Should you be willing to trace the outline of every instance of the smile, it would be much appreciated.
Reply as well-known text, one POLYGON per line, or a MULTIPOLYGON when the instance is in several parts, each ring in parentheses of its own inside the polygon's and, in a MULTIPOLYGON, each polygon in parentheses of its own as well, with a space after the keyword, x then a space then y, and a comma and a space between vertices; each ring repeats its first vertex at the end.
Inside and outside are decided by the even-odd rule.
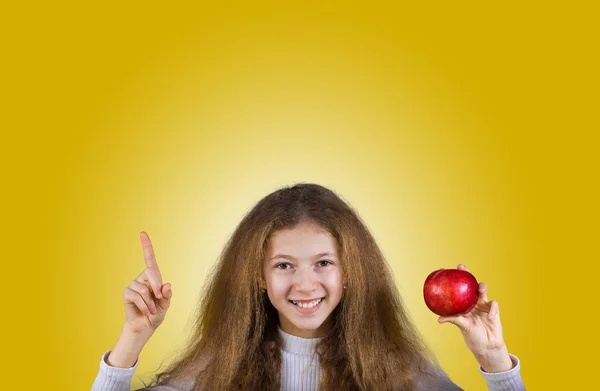
POLYGON ((290 300, 292 303, 300 307, 305 308, 311 308, 317 305, 321 302, 323 298, 319 298, 309 302, 303 301, 296 301, 290 300))
POLYGON ((315 299, 311 301, 299 301, 289 300, 290 303, 300 312, 304 314, 310 314, 315 312, 319 309, 324 298, 318 298, 320 299, 315 299))

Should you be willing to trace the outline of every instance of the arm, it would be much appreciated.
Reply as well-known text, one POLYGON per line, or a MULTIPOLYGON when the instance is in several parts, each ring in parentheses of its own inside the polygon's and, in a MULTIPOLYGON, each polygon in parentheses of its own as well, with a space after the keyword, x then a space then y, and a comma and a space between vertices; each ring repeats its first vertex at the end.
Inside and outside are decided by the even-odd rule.
POLYGON ((172 291, 170 283, 163 284, 161 276, 150 240, 146 233, 142 232, 140 236, 142 244, 146 268, 135 280, 131 281, 123 293, 123 298, 125 306, 126 321, 119 339, 114 348, 103 355, 100 364, 100 369, 92 386, 92 391, 129 391, 131 379, 138 363, 138 358, 144 346, 163 321, 170 304, 172 291))
MULTIPOLYGON (((103 354, 100 365, 100 369, 90 391, 130 391, 130 387, 131 380, 140 360, 136 360, 135 364, 132 367, 128 368, 113 367, 106 363, 106 359, 111 352, 112 351, 108 351, 103 354)), ((136 391, 184 391, 182 390, 166 386, 158 386, 151 388, 143 388, 136 391)))
MULTIPOLYGON (((512 365, 511 369, 507 371, 494 373, 485 372, 480 365, 479 370, 484 378, 490 391, 526 391, 520 373, 520 361, 516 356, 509 354, 512 365)), ((426 375, 419 378, 417 382, 417 390, 428 391, 433 390, 456 391, 464 390, 451 381, 447 374, 437 366, 430 364, 426 375)))
MULTIPOLYGON (((477 304, 468 314, 455 316, 443 317, 438 318, 439 323, 449 322, 457 326, 461 331, 468 347, 480 365, 479 370, 485 379, 490 391, 524 391, 525 387, 520 374, 520 363, 517 357, 509 354, 503 338, 499 312, 499 306, 497 300, 489 301, 487 297, 487 287, 486 283, 479 283, 479 298, 477 304)), ((460 264, 457 269, 467 270, 466 266, 460 264)))
POLYGON ((138 365, 139 360, 137 360, 133 366, 128 368, 111 367, 106 361, 107 356, 112 352, 110 351, 104 353, 100 362, 100 369, 96 377, 92 386, 91 391, 129 391, 132 377, 138 365))
POLYGON ((452 382, 448 376, 443 370, 432 363, 428 363, 427 371, 425 375, 419 377, 417 381, 417 385, 416 389, 420 391, 440 390, 441 391, 462 391, 464 390, 452 382))
POLYGON ((139 362, 138 358, 144 346, 153 333, 142 334, 133 332, 126 326, 125 326, 117 343, 113 349, 103 354, 100 364, 100 369, 92 386, 92 391, 129 391, 131 380, 139 362))
POLYGON ((511 362, 511 369, 501 372, 488 372, 483 369, 480 364, 479 370, 485 380, 490 391, 525 391, 525 387, 520 372, 520 360, 515 355, 509 354, 508 355, 511 362))

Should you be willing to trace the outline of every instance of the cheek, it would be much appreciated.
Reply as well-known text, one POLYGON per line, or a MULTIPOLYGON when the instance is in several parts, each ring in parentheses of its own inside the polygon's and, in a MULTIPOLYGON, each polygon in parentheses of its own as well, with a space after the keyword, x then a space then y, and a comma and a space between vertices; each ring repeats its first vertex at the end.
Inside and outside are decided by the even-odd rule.
POLYGON ((288 277, 284 275, 278 275, 272 274, 267 276, 267 288, 270 296, 274 296, 274 297, 287 295, 287 291, 289 290, 290 282, 288 277))
POLYGON ((341 296, 342 292, 342 277, 340 271, 333 271, 324 276, 324 284, 328 289, 330 294, 336 296, 341 296))

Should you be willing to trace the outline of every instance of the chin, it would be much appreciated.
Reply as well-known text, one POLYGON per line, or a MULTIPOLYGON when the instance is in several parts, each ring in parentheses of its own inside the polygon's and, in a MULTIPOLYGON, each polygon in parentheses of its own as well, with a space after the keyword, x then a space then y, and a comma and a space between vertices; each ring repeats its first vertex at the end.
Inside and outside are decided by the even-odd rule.
POLYGON ((318 320, 314 319, 316 320, 293 321, 290 322, 297 328, 303 330, 309 330, 314 331, 318 329, 323 325, 324 321, 325 320, 318 320))

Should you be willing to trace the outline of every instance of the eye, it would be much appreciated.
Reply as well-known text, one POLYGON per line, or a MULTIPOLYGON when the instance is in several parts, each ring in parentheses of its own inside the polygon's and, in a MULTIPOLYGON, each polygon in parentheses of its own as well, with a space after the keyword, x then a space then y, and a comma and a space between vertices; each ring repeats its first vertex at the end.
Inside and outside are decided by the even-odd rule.
POLYGON ((332 264, 333 263, 327 260, 322 260, 316 263, 319 264, 319 265, 324 267, 332 264))
POLYGON ((282 262, 283 263, 279 263, 274 267, 282 270, 286 270, 289 269, 285 266, 290 266, 290 267, 292 266, 288 263, 282 262))

